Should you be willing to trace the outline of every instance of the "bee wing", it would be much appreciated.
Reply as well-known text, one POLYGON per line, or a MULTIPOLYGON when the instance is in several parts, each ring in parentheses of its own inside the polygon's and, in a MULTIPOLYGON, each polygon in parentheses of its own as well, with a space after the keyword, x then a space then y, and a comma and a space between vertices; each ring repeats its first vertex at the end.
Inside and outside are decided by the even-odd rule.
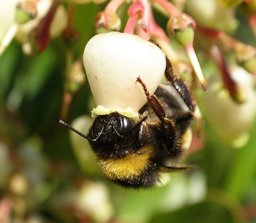
POLYGON ((161 166, 160 169, 161 172, 172 172, 181 171, 188 170, 192 170, 198 168, 194 165, 189 165, 183 164, 185 165, 179 164, 173 164, 171 165, 165 166, 161 166))

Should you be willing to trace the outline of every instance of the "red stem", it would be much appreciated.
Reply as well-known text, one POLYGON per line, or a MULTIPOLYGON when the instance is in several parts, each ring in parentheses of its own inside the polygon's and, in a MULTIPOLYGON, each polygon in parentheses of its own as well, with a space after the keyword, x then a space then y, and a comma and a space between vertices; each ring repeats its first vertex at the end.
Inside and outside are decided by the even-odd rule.
POLYGON ((142 16, 144 12, 145 8, 142 3, 142 2, 138 0, 131 4, 131 5, 128 10, 128 14, 129 18, 128 19, 125 27, 124 30, 125 33, 129 33, 133 34, 135 32, 135 28, 137 24, 137 22, 142 16))
POLYGON ((59 5, 57 2, 53 1, 53 2, 50 8, 45 17, 41 20, 39 25, 38 28, 37 33, 37 37, 39 45, 39 49, 40 51, 44 50, 47 46, 50 40, 50 26, 53 19, 56 11, 59 5))
POLYGON ((251 15, 249 16, 248 17, 248 22, 253 32, 255 37, 256 37, 256 15, 251 15))
POLYGON ((168 14, 170 16, 174 16, 180 13, 180 12, 174 5, 169 2, 165 0, 152 0, 152 2, 159 4, 168 14))
POLYGON ((165 41, 169 42, 169 39, 164 30, 159 26, 158 25, 155 21, 152 10, 152 8, 150 8, 149 15, 149 22, 151 30, 152 36, 154 37, 163 39, 165 41))
POLYGON ((135 28, 137 23, 138 18, 139 20, 139 15, 137 14, 134 15, 129 17, 127 21, 126 25, 124 29, 124 33, 128 33, 133 34, 135 32, 135 28))
POLYGON ((211 38, 215 39, 218 38, 222 37, 222 36, 226 34, 222 31, 220 31, 213 29, 209 28, 200 26, 198 24, 197 29, 199 31, 208 37, 211 38))
POLYGON ((225 59, 222 53, 218 47, 217 46, 213 48, 212 53, 212 54, 217 66, 219 69, 220 70, 223 82, 223 83, 225 87, 229 92, 230 96, 234 99, 237 94, 237 85, 235 81, 232 78, 229 70, 225 59))

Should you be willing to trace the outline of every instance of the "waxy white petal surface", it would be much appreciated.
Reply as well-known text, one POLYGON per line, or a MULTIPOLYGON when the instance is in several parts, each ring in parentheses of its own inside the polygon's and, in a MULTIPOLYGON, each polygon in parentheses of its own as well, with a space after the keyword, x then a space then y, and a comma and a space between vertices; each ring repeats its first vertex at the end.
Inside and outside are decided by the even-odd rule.
POLYGON ((146 103, 147 99, 141 85, 135 81, 140 76, 150 93, 154 93, 160 83, 166 67, 166 61, 165 56, 161 50, 154 44, 148 41, 146 41, 135 35, 125 33, 113 32, 108 32, 110 33, 99 34, 93 37, 87 44, 84 51, 83 60, 89 83, 97 106, 102 106, 112 111, 117 110, 126 110, 130 107, 135 113, 146 103))

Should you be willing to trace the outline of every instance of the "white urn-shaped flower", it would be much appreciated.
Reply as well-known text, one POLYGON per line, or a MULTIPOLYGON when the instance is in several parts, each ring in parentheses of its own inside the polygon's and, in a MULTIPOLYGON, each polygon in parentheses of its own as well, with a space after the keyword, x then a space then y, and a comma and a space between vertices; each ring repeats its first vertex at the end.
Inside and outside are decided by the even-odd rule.
POLYGON ((254 81, 252 75, 239 66, 235 66, 231 68, 231 73, 232 77, 239 85, 244 94, 245 100, 243 103, 237 103, 233 101, 229 95, 227 90, 222 86, 222 82, 218 79, 210 80, 209 87, 208 91, 204 94, 204 106, 205 114, 212 127, 223 141, 230 143, 235 147, 240 147, 244 145, 248 140, 249 134, 250 129, 253 124, 256 117, 256 92, 254 86, 254 81))
POLYGON ((97 115, 116 111, 122 113, 126 113, 135 114, 147 101, 146 97, 141 85, 135 81, 140 77, 145 84, 149 92, 153 94, 159 85, 166 68, 166 61, 165 56, 158 46, 150 42, 142 39, 136 35, 117 32, 110 32, 108 33, 99 34, 90 39, 85 48, 83 58, 85 68, 90 87, 97 106, 94 111, 97 115))

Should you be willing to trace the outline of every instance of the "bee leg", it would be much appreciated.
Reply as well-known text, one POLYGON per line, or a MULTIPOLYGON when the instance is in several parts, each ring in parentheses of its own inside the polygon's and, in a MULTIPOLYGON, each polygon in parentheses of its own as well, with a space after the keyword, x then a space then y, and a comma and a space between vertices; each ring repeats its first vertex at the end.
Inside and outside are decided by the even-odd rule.
POLYGON ((193 113, 188 111, 189 112, 175 112, 177 113, 170 118, 174 119, 177 123, 188 121, 192 119, 193 115, 193 113))
POLYGON ((192 99, 191 93, 190 92, 187 86, 183 81, 183 80, 178 77, 173 73, 173 69, 172 65, 168 59, 166 58, 166 64, 165 76, 166 78, 172 85, 180 95, 190 110, 191 111, 193 112, 195 108, 195 105, 192 99))
POLYGON ((175 164, 171 165, 164 165, 159 168, 161 170, 159 171, 166 172, 173 172, 180 171, 189 170, 193 170, 197 168, 196 166, 192 165, 180 165, 175 164))
POLYGON ((166 114, 164 109, 157 97, 153 94, 149 94, 148 90, 145 84, 141 79, 139 76, 136 81, 140 83, 143 88, 145 94, 147 98, 147 100, 150 106, 151 106, 155 113, 161 121, 166 117, 166 114))
POLYGON ((170 143, 173 143, 175 138, 176 138, 176 125, 173 119, 167 117, 164 109, 162 105, 156 96, 157 95, 151 94, 150 95, 145 84, 141 79, 142 78, 138 77, 137 80, 142 86, 148 102, 162 123, 163 132, 165 137, 167 141, 170 141, 170 143))
POLYGON ((143 81, 138 76, 137 80, 142 86, 146 95, 148 103, 152 108, 160 120, 162 124, 161 125, 161 139, 159 140, 163 140, 166 145, 168 145, 169 149, 169 153, 170 153, 172 158, 179 158, 182 152, 181 146, 182 148, 181 142, 179 139, 179 132, 176 123, 175 119, 171 117, 167 117, 166 113, 163 106, 162 105, 158 99, 156 95, 152 94, 153 95, 149 94, 149 93, 143 81))
MULTIPOLYGON (((155 94, 149 94, 149 93, 145 84, 141 79, 142 78, 138 77, 137 80, 142 86, 145 94, 147 98, 147 100, 150 106, 151 106, 155 113, 163 124, 167 124, 167 126, 172 126, 172 128, 175 128, 175 124, 172 117, 171 119, 166 116, 166 113, 162 105, 155 94)), ((189 111, 189 114, 185 113, 179 114, 177 118, 176 116, 176 119, 180 119, 187 118, 187 117, 190 113, 189 111)))

